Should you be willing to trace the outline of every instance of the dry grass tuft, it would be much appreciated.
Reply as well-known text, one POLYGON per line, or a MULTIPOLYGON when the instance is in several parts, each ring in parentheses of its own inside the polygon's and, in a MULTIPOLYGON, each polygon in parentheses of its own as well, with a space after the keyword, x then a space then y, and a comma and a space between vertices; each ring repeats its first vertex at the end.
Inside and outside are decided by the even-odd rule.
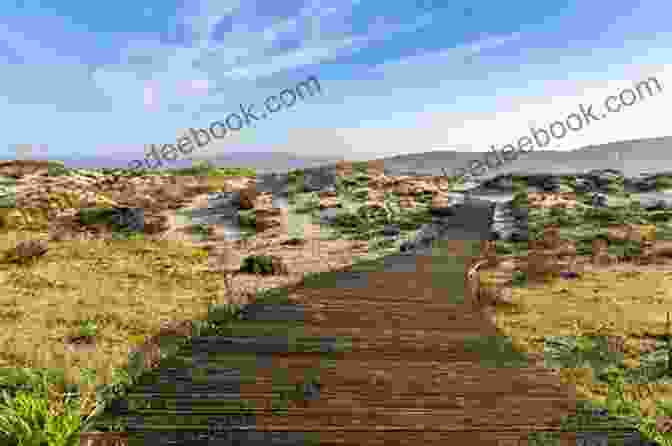
MULTIPOLYGON (((203 318, 210 303, 222 303, 228 301, 222 273, 208 271, 208 253, 169 241, 135 241, 83 240, 49 243, 49 249, 38 262, 29 266, 14 264, 0 264, 0 367, 62 368, 72 382, 78 382, 82 368, 94 368, 97 372, 97 385, 111 382, 113 368, 123 367, 136 340, 148 338, 166 328, 165 321, 203 318), (83 349, 64 342, 87 320, 96 322, 95 348, 83 349)), ((0 247, 15 244, 17 240, 35 238, 41 234, 4 233, 0 238, 0 247)))
MULTIPOLYGON (((543 339, 550 336, 575 336, 599 334, 616 338, 624 353, 624 366, 638 368, 640 355, 646 352, 647 346, 640 338, 667 334, 665 314, 672 304, 672 273, 668 271, 649 271, 640 274, 624 271, 593 271, 584 274, 581 280, 561 280, 513 289, 513 298, 517 304, 515 308, 497 308, 497 324, 503 333, 513 338, 515 342, 525 346, 528 351, 543 352, 543 339)), ((591 369, 561 369, 562 381, 575 383, 578 396, 604 402, 607 396, 608 386, 595 380, 591 369)), ((625 384, 626 399, 639 401, 645 413, 654 414, 655 400, 672 399, 672 386, 658 383, 643 384, 625 384)))

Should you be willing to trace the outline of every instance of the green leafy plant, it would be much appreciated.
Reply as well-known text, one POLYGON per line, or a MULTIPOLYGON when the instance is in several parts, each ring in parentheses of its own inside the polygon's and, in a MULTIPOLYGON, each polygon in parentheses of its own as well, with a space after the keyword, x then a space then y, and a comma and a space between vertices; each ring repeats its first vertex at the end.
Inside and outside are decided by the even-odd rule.
POLYGON ((197 235, 201 237, 206 237, 210 234, 211 230, 209 226, 201 223, 202 224, 195 224, 191 226, 191 232, 195 235, 197 235))
POLYGON ((629 261, 638 256, 642 254, 642 249, 640 244, 634 241, 613 241, 610 245, 608 249, 610 253, 615 255, 619 258, 624 260, 629 261))
POLYGON ((256 177, 256 170, 253 168, 218 168, 210 173, 211 176, 237 176, 256 177))
POLYGON ((126 432, 127 428, 126 422, 121 418, 116 417, 105 411, 114 407, 121 401, 127 400, 127 395, 128 391, 140 378, 144 369, 143 359, 140 352, 134 352, 129 355, 127 366, 112 369, 112 382, 108 384, 103 384, 96 386, 96 393, 97 407, 96 411, 89 416, 89 420, 86 429, 81 429, 84 431, 93 428, 102 428, 109 431, 122 432, 126 432))
POLYGON ((292 302, 289 297, 288 289, 284 288, 270 288, 268 289, 262 289, 258 290, 255 297, 254 302, 260 304, 288 304, 292 302))
POLYGON ((48 400, 43 396, 35 395, 25 391, 21 391, 13 398, 3 389, 0 407, 0 435, 12 444, 23 446, 40 446, 46 444, 50 446, 76 446, 79 442, 79 433, 83 430, 89 429, 92 424, 93 417, 99 413, 100 406, 91 414, 82 420, 77 399, 66 397, 63 413, 58 413, 52 410, 48 400))
POLYGON ((508 242, 501 241, 496 244, 496 254, 499 255, 510 255, 514 253, 514 249, 511 243, 509 242, 508 242))
POLYGON ((358 183, 351 178, 345 178, 340 176, 336 178, 335 189, 338 196, 347 199, 353 199, 352 194, 353 187, 358 183))
POLYGON ((231 304, 218 304, 210 305, 208 311, 207 320, 212 323, 217 324, 221 324, 230 322, 241 318, 241 308, 239 305, 231 304))
POLYGON ((386 192, 384 196, 384 208, 386 212, 385 215, 385 223, 390 224, 396 219, 395 217, 402 211, 397 201, 395 196, 390 192, 386 192))
POLYGON ((66 176, 71 174, 71 173, 70 169, 66 168, 62 163, 49 163, 47 170, 48 177, 49 176, 66 176))
POLYGON ((525 191, 519 191, 514 194, 511 204, 515 207, 516 207, 520 208, 529 206, 529 200, 528 193, 525 189, 525 191))
POLYGON ((391 239, 381 239, 376 241, 375 245, 372 247, 376 250, 381 250, 393 248, 395 245, 395 241, 391 239))
POLYGON ((295 210, 298 213, 311 213, 319 209, 320 200, 316 193, 307 193, 307 194, 295 197, 295 201, 294 201, 296 205, 295 210))
POLYGON ((78 211, 78 217, 81 224, 86 225, 100 224, 109 223, 111 218, 115 212, 113 208, 93 207, 91 208, 83 208, 78 211))
POLYGON ((0 184, 0 208, 16 208, 16 186, 12 185, 0 184))
POLYGON ((517 270, 512 272, 512 283, 514 287, 519 287, 524 286, 527 282, 527 274, 523 271, 519 271, 517 270))
POLYGON ((246 227, 256 228, 256 213, 255 209, 250 209, 248 210, 242 210, 238 211, 238 220, 240 225, 246 227))
POLYGON ((521 178, 514 178, 512 182, 513 184, 513 191, 516 193, 523 193, 527 194, 528 187, 529 187, 527 182, 525 179, 521 178))
POLYGON ((209 161, 200 161, 194 163, 192 167, 179 169, 172 169, 168 171, 168 175, 181 176, 207 176, 214 177, 237 176, 256 176, 256 170, 249 168, 219 168, 209 161))
POLYGON ((352 189, 351 194, 353 199, 359 201, 364 201, 368 200, 369 196, 369 191, 368 187, 358 187, 360 188, 352 189))
POLYGON ((642 415, 636 402, 632 401, 627 401, 625 398, 624 381, 624 370, 615 366, 609 366, 604 376, 609 384, 606 405, 610 413, 621 416, 642 415))
POLYGON ((294 199, 296 194, 300 194, 305 192, 304 183, 304 179, 305 175, 303 171, 298 169, 288 172, 287 177, 289 193, 290 198, 294 199))
POLYGON ((82 337, 95 337, 98 331, 98 327, 95 321, 88 319, 86 320, 80 321, 78 331, 78 335, 82 337))
POLYGON ((610 224, 619 223, 624 220, 624 215, 616 209, 610 209, 598 208, 586 207, 583 213, 583 218, 587 220, 591 220, 603 224, 610 224))
POLYGON ((243 261, 240 270, 242 272, 265 275, 273 274, 273 264, 271 256, 261 255, 252 255, 243 259, 243 261))
POLYGON ((660 191, 663 190, 672 189, 672 176, 658 176, 655 180, 655 184, 656 190, 660 191))
POLYGON ((620 363, 623 357, 623 352, 610 351, 607 338, 600 335, 586 335, 584 336, 555 336, 545 339, 545 350, 546 358, 552 368, 557 366, 573 368, 582 367, 587 365, 596 370, 598 376, 602 376, 606 369, 612 365, 620 363))

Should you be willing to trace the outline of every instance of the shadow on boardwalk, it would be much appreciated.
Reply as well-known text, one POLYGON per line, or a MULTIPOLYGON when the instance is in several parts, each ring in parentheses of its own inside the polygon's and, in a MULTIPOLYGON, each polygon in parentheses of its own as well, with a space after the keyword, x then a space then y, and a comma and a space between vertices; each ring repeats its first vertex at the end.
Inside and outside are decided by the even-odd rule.
MULTIPOLYGON (((310 444, 333 445, 527 445, 528 432, 559 429, 562 417, 576 413, 577 402, 573 389, 560 384, 559 377, 543 368, 543 358, 528 358, 510 348, 491 323, 464 301, 464 267, 484 229, 472 226, 469 233, 462 226, 446 232, 438 248, 429 249, 422 255, 389 257, 365 270, 320 275, 319 281, 290 291, 299 304, 247 306, 242 318, 214 336, 192 338, 173 359, 164 361, 159 369, 146 373, 129 394, 124 409, 129 416, 129 444, 216 444, 299 445, 310 444), (241 411, 240 402, 244 400, 247 411, 241 411)), ((577 444, 569 435, 565 444, 577 444)), ((478 220, 487 222, 487 212, 478 220)))

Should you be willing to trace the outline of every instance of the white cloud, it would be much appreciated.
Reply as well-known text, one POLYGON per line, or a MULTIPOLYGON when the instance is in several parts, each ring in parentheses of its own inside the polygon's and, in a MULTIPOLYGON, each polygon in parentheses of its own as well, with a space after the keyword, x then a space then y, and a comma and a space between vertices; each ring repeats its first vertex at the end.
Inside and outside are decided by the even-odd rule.
POLYGON ((371 69, 371 71, 383 72, 387 74, 391 74, 400 69, 406 68, 417 69, 418 66, 437 65, 441 65, 451 63, 458 60, 463 60, 466 56, 478 54, 484 50, 497 48, 507 43, 521 40, 522 36, 519 32, 506 35, 501 35, 489 36, 481 40, 462 45, 456 47, 438 51, 430 52, 424 54, 411 56, 397 60, 380 64, 371 69))

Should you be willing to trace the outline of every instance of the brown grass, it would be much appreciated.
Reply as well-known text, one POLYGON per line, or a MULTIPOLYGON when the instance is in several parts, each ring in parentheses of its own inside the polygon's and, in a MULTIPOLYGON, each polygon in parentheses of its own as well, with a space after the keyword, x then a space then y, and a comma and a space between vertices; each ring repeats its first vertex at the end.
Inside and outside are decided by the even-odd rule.
MULTIPOLYGON (((190 320, 203 317, 209 303, 227 301, 223 275, 207 270, 208 255, 203 251, 168 241, 116 241, 91 240, 87 241, 51 242, 47 253, 32 266, 0 264, 0 367, 62 368, 71 382, 78 382, 82 367, 91 367, 98 371, 97 384, 110 383, 113 369, 123 367, 127 362, 130 349, 158 331, 163 320, 190 320), (79 321, 94 319, 98 326, 94 349, 71 348, 63 340, 78 329, 79 321)), ((0 247, 13 245, 17 240, 40 236, 36 234, 5 233, 0 239, 0 247)))
MULTIPOLYGON (((497 309, 497 325, 499 329, 528 351, 543 353, 544 338, 550 336, 572 336, 591 335, 620 336, 625 338, 624 363, 625 367, 639 367, 639 355, 646 349, 640 338, 666 334, 666 314, 672 303, 672 272, 663 270, 637 271, 633 265, 629 270, 613 270, 587 271, 580 280, 557 280, 547 283, 541 283, 522 288, 513 288, 513 299, 516 306, 497 309)), ((604 401, 607 394, 608 385, 596 382, 591 369, 561 369, 560 374, 564 382, 570 382, 576 385, 578 394, 590 399, 604 401)), ((645 412, 654 413, 655 400, 672 399, 672 385, 650 383, 638 385, 625 384, 626 399, 639 401, 645 412)))

